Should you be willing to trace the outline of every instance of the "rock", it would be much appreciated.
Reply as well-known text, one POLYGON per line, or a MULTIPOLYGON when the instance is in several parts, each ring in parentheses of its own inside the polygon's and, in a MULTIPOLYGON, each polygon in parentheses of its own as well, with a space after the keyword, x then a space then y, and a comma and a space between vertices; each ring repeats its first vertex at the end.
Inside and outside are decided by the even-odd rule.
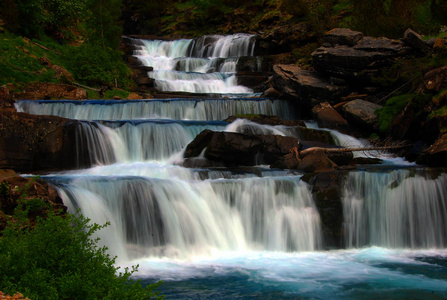
POLYGON ((282 97, 293 100, 301 106, 310 109, 312 105, 311 99, 314 98, 321 102, 325 99, 329 101, 336 98, 340 92, 340 88, 319 77, 316 73, 302 69, 295 65, 274 65, 273 86, 274 89, 281 92, 282 97))
POLYGON ((19 176, 14 170, 8 169, 0 169, 0 181, 11 177, 15 177, 19 176))
POLYGON ((17 93, 14 94, 14 98, 18 100, 24 100, 22 99, 30 100, 53 99, 65 99, 80 100, 87 99, 88 95, 85 90, 72 85, 67 84, 49 83, 31 83, 26 86, 23 92, 17 93))
POLYGON ((262 91, 263 89, 263 84, 265 84, 268 80, 268 74, 257 72, 238 72, 236 76, 238 85, 242 85, 246 87, 252 88, 255 92, 262 91))
POLYGON ((434 91, 439 92, 444 89, 447 88, 447 64, 446 66, 440 67, 432 70, 426 73, 423 78, 424 87, 428 90, 430 91, 434 91))
POLYGON ((332 76, 336 78, 340 78, 367 82, 371 82, 371 77, 379 74, 381 68, 391 66, 396 58, 406 55, 411 49, 406 46, 404 42, 385 38, 380 38, 364 37, 352 46, 352 43, 334 44, 325 43, 323 46, 315 50, 312 54, 314 68, 320 73, 328 76, 332 76))
POLYGON ((8 88, 4 85, 2 86, 0 86, 0 109, 3 108, 10 108, 14 107, 14 103, 12 97, 8 88))
POLYGON ((338 249, 343 247, 343 218, 342 191, 341 187, 346 179, 347 171, 335 171, 331 172, 325 172, 305 174, 301 179, 311 185, 313 198, 320 216, 323 235, 324 247, 326 249, 338 249))
POLYGON ((298 145, 298 139, 291 137, 272 135, 248 135, 239 133, 225 132, 215 132, 208 130, 204 130, 186 147, 184 157, 187 158, 196 157, 204 153, 204 157, 209 160, 222 162, 227 166, 234 166, 243 165, 247 166, 261 164, 272 164, 283 156, 289 153, 290 149, 298 145))
POLYGON ((352 125, 357 125, 367 130, 372 131, 377 121, 378 117, 376 111, 382 108, 382 106, 377 104, 372 103, 364 100, 357 99, 349 102, 342 107, 345 114, 345 116, 349 123, 353 122, 350 127, 354 127, 352 125))
POLYGON ((350 30, 352 29, 344 28, 335 28, 325 33, 326 34, 322 37, 323 45, 335 46, 336 45, 342 45, 353 46, 357 44, 363 37, 363 33, 355 31, 350 30))
POLYGON ((428 53, 432 48, 424 41, 420 35, 411 29, 410 28, 405 31, 403 39, 404 42, 411 46, 418 51, 422 53, 428 53))
POLYGON ((435 167, 447 167, 447 133, 444 133, 441 137, 436 140, 436 142, 432 145, 415 161, 419 164, 427 165, 435 167))
POLYGON ((339 130, 346 133, 349 128, 348 123, 328 102, 324 102, 317 105, 312 108, 312 112, 320 127, 325 127, 339 130))
POLYGON ((76 128, 80 122, 52 116, 40 116, 14 112, 6 111, 0 114, 0 137, 0 169, 11 169, 21 172, 26 172, 48 170, 56 170, 71 169, 80 167, 77 160, 83 155, 88 157, 89 154, 77 153, 76 140, 76 128))
POLYGON ((143 97, 138 94, 134 93, 130 93, 128 97, 127 98, 127 99, 132 100, 136 100, 143 99, 143 97))
POLYGON ((326 172, 333 171, 337 165, 330 159, 328 157, 323 151, 315 151, 303 157, 301 161, 298 166, 298 169, 303 171, 307 173, 313 173, 326 172))

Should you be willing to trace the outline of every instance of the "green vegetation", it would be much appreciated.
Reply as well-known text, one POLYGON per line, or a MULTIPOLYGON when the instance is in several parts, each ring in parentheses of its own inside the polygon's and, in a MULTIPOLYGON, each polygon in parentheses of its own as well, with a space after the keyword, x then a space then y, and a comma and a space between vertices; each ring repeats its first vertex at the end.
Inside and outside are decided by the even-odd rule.
MULTIPOLYGON (((98 246, 99 238, 93 238, 96 232, 107 225, 92 224, 80 214, 62 216, 48 209, 48 205, 43 200, 38 198, 26 200, 26 189, 19 200, 12 217, 9 221, 0 238, 0 290, 9 294, 20 292, 31 299, 148 299, 152 298, 163 299, 155 290, 161 283, 143 287, 139 281, 133 281, 130 277, 137 267, 121 271, 114 266, 115 260, 107 254, 107 248, 98 246), (29 217, 41 214, 45 209, 46 218, 37 216, 35 224, 31 225, 29 217)), ((2 183, 0 190, 3 196, 10 187, 2 183)))
POLYGON ((422 113, 422 109, 426 103, 432 99, 432 95, 428 94, 406 94, 402 95, 396 96, 388 99, 385 105, 382 109, 378 110, 378 129, 380 133, 387 133, 394 118, 411 102, 414 107, 419 111, 419 114, 422 113))

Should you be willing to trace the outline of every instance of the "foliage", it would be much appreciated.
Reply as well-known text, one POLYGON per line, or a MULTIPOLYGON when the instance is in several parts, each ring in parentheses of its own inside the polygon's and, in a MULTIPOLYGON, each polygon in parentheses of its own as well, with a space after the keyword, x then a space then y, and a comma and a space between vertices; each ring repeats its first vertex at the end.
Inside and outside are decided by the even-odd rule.
POLYGON ((88 43, 77 47, 66 48, 64 54, 66 60, 67 68, 72 72, 74 77, 79 81, 93 85, 121 86, 127 86, 131 84, 130 71, 121 59, 119 52, 101 45, 88 43))
POLYGON ((46 32, 54 32, 59 31, 63 28, 74 25, 85 9, 85 0, 14 0, 4 0, 2 10, 10 10, 12 13, 4 13, 6 18, 7 24, 10 24, 9 28, 13 31, 28 36, 38 36, 46 32), (21 21, 26 19, 26 22, 21 21))
POLYGON ((114 96, 118 96, 121 99, 126 99, 129 95, 130 93, 126 91, 117 89, 112 89, 114 90, 107 90, 105 93, 105 98, 111 98, 109 99, 116 97, 114 96))
POLYGON ((378 36, 385 36, 397 38, 401 36, 407 28, 411 28, 416 31, 427 34, 432 34, 438 32, 441 24, 446 19, 445 15, 439 14, 438 10, 443 10, 447 9, 445 5, 436 0, 381 0, 383 1, 369 0, 361 1, 351 0, 352 8, 352 14, 349 25, 352 29, 361 31, 367 35, 378 36))
POLYGON ((26 226, 27 219, 18 213, 20 211, 28 213, 30 206, 24 207, 19 205, 14 216, 20 220, 16 222, 9 222, 0 239, 0 290, 13 295, 18 291, 32 299, 148 299, 157 295, 157 299, 162 299, 154 289, 158 287, 160 283, 143 288, 139 281, 131 281, 130 276, 137 270, 135 266, 130 271, 126 269, 118 274, 119 268, 114 267, 115 259, 108 255, 105 247, 97 247, 98 239, 92 239, 94 233, 107 225, 90 224, 88 220, 79 213, 63 217, 51 211, 46 219, 38 218, 34 230, 26 226))
POLYGON ((26 83, 35 81, 50 82, 57 82, 54 71, 45 69, 36 58, 36 56, 43 56, 43 50, 34 45, 28 40, 26 40, 16 35, 5 32, 5 33, 0 34, 0 57, 2 58, 0 61, 0 85, 7 83, 26 83), (35 56, 30 55, 31 53, 35 56))

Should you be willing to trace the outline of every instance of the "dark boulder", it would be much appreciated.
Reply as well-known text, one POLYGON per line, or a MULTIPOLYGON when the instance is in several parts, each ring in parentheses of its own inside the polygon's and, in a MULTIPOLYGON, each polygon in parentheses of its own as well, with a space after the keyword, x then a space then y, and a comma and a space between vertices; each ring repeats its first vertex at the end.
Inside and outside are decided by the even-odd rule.
POLYGON ((423 83, 426 90, 431 91, 439 92, 442 90, 447 88, 447 64, 446 66, 440 67, 432 70, 426 73, 423 78, 423 83))
POLYGON ((383 108, 380 105, 370 102, 363 100, 358 99, 349 102, 345 104, 342 108, 346 118, 349 123, 351 128, 358 126, 368 131, 372 131, 373 130, 378 118, 377 110, 383 108))
MULTIPOLYGON (((338 78, 349 79, 366 83, 370 83, 372 77, 377 75, 382 68, 391 66, 396 58, 403 56, 410 52, 410 48, 402 41, 385 38, 380 38, 364 37, 357 41, 359 34, 353 35, 357 37, 350 42, 345 42, 340 44, 330 43, 323 44, 323 46, 317 49, 312 53, 313 65, 318 72, 327 76, 332 76, 338 78)), ((328 37, 324 36, 323 39, 333 40, 337 41, 333 35, 329 35, 328 37)))
POLYGON ((432 48, 429 44, 424 41, 420 35, 411 29, 410 28, 406 30, 404 34, 403 41, 421 53, 428 53, 432 48))
POLYGON ((12 96, 8 88, 4 85, 2 86, 0 86, 0 109, 6 108, 10 108, 14 107, 12 96))
POLYGON ((273 87, 275 90, 280 91, 282 97, 288 99, 292 100, 301 107, 309 109, 314 105, 325 100, 329 101, 337 98, 340 93, 340 88, 330 83, 314 72, 304 70, 295 65, 275 65, 273 68, 274 72, 273 79, 273 87))
POLYGON ((350 30, 352 29, 344 28, 335 28, 331 30, 325 33, 325 34, 322 38, 324 47, 325 46, 331 46, 342 45, 353 46, 357 44, 363 37, 363 33, 355 31, 350 30))

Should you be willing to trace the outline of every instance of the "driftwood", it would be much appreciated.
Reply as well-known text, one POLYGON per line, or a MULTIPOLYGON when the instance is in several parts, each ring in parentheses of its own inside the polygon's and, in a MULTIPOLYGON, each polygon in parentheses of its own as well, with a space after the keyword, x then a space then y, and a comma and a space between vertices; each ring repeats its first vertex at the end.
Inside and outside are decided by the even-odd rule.
POLYGON ((98 92, 101 92, 101 89, 94 88, 90 87, 74 82, 73 84, 79 87, 87 89, 98 92))
POLYGON ((318 152, 320 151, 326 153, 340 153, 344 152, 365 151, 383 151, 395 149, 399 149, 404 148, 410 146, 408 145, 392 145, 394 146, 372 147, 349 148, 331 148, 315 147, 311 147, 304 150, 298 150, 298 148, 297 147, 293 147, 290 151, 298 160, 300 160, 307 155, 311 153, 318 152))

